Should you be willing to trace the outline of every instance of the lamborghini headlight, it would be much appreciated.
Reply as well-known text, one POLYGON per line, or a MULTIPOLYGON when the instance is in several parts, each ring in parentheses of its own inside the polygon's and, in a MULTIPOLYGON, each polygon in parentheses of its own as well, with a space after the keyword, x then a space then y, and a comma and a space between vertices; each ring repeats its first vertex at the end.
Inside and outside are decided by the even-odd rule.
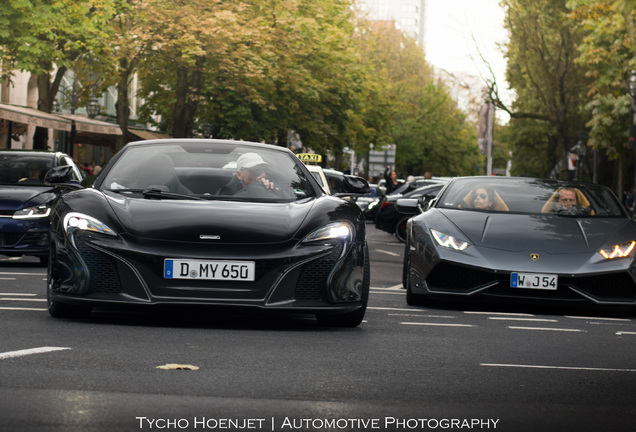
POLYGON ((26 208, 16 211, 13 215, 13 219, 19 219, 26 220, 46 218, 50 215, 51 209, 48 205, 44 205, 37 206, 26 208))
POLYGON ((68 213, 64 219, 64 228, 67 233, 78 230, 85 231, 114 236, 118 235, 113 230, 103 223, 96 219, 80 213, 68 213))
POLYGON ((600 250, 599 253, 606 259, 614 259, 628 257, 630 257, 636 246, 636 241, 631 241, 631 242, 613 246, 611 247, 600 250))
POLYGON ((314 231, 303 239, 302 243, 308 243, 336 239, 341 239, 347 241, 351 241, 353 238, 353 228, 348 222, 340 222, 336 223, 332 223, 325 226, 314 231))
POLYGON ((440 232, 435 230, 431 229, 431 233, 437 244, 443 247, 455 250, 462 251, 466 249, 469 245, 469 242, 459 240, 454 237, 440 232))

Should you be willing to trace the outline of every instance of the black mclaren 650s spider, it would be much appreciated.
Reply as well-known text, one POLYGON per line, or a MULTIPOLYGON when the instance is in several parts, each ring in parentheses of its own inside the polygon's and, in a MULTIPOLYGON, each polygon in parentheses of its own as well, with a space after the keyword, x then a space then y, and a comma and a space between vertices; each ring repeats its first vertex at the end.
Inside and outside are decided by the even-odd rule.
MULTIPOLYGON (((636 302, 636 267, 634 260, 636 241, 636 223, 610 189, 600 185, 525 178, 499 177, 455 177, 423 211, 408 221, 402 285, 406 288, 408 304, 417 305, 435 298, 482 297, 546 301, 607 305, 623 305, 632 310, 636 302)), ((398 209, 408 214, 418 214, 418 200, 398 200, 398 209)))
MULTIPOLYGON (((289 149, 265 144, 225 140, 167 139, 130 143, 117 153, 92 184, 61 194, 52 207, 50 253, 47 280, 48 310, 53 317, 70 317, 85 314, 98 305, 139 304, 243 306, 314 314, 322 325, 351 327, 359 325, 365 313, 369 292, 370 275, 364 216, 358 206, 345 196, 368 193, 368 183, 359 177, 347 176, 344 181, 344 192, 335 196, 326 195, 300 160, 289 149)), ((45 182, 65 190, 71 187, 68 167, 61 167, 48 172, 45 182)))

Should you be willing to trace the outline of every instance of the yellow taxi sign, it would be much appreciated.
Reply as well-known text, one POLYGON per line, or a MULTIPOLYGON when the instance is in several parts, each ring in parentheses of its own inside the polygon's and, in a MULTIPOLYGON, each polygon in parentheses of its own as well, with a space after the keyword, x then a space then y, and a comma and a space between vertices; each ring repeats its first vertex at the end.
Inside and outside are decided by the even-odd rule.
POLYGON ((297 154, 297 156, 302 162, 321 163, 322 161, 322 155, 318 154, 304 153, 299 153, 301 154, 297 154))

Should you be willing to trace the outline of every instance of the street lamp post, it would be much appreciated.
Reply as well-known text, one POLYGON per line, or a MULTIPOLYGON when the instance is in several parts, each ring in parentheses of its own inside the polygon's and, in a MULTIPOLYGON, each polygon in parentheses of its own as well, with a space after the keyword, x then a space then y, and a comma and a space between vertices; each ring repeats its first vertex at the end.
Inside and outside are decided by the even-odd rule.
POLYGON ((100 106, 98 101, 96 97, 94 96, 90 98, 86 107, 88 116, 91 119, 96 117, 100 112, 100 106))

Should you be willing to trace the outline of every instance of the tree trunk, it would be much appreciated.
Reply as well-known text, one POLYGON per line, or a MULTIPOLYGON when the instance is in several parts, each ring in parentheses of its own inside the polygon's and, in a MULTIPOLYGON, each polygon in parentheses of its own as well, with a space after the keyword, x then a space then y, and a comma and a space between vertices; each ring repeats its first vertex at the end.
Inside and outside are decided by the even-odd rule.
POLYGON ((173 136, 176 138, 183 138, 187 136, 186 132, 188 126, 186 123, 187 114, 186 112, 188 84, 188 69, 185 67, 179 67, 177 70, 177 80, 175 93, 176 97, 175 105, 173 113, 173 136))
POLYGON ((125 59, 120 60, 120 77, 117 86, 116 116, 117 122, 123 134, 116 136, 116 146, 115 151, 119 151, 125 146, 128 129, 128 124, 130 115, 129 92, 129 86, 130 70, 125 59))

